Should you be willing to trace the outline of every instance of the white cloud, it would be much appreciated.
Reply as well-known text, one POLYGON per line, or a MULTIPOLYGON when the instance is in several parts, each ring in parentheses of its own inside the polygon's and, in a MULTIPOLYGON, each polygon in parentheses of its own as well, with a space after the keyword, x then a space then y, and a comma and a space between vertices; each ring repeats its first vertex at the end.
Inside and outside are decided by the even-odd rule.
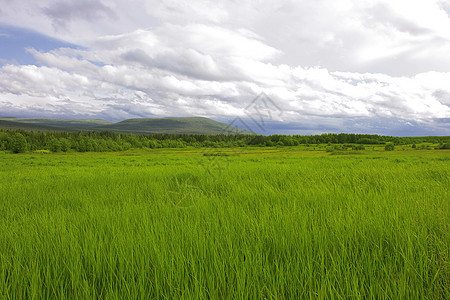
MULTIPOLYGON (((207 29, 203 26, 191 26, 181 33, 187 49, 179 50, 180 57, 176 57, 174 50, 181 44, 172 27, 149 31, 134 32, 115 37, 111 36, 99 39, 98 48, 89 50, 61 49, 44 53, 31 49, 30 53, 47 66, 4 66, 0 72, 0 85, 3 99, 9 94, 32 96, 51 103, 50 99, 90 99, 101 102, 105 109, 120 108, 129 114, 138 111, 132 107, 146 107, 140 112, 155 115, 199 114, 219 117, 243 114, 244 101, 249 102, 256 92, 263 90, 273 98, 280 108, 289 112, 293 119, 300 115, 339 117, 392 117, 417 120, 427 120, 450 117, 447 97, 449 73, 430 72, 411 77, 393 77, 381 74, 341 72, 331 72, 323 68, 293 68, 286 65, 277 65, 265 61, 277 53, 252 35, 218 31, 224 35, 233 35, 234 39, 215 40, 215 45, 206 50, 208 54, 201 53, 207 43, 200 38, 204 33, 218 30, 215 26, 207 29), (92 63, 91 59, 98 60, 103 57, 107 65, 92 63), (249 55, 250 49, 263 54, 257 55, 253 58, 249 55), (243 40, 235 45, 234 40, 243 40)), ((65 107, 70 107, 70 103, 64 103, 65 107)))
MULTIPOLYGON (((311 118, 326 118, 337 120, 370 118, 375 122, 387 118, 432 124, 437 119, 450 118, 450 31, 449 2, 440 0, 390 1, 385 0, 363 1, 340 0, 306 1, 190 1, 154 1, 135 0, 133 6, 124 1, 85 1, 77 2, 48 0, 26 1, 1 6, 0 22, 37 29, 45 34, 83 45, 82 49, 61 48, 46 52, 28 49, 42 66, 5 65, 0 70, 0 108, 6 112, 29 111, 96 116, 115 119, 139 116, 196 115, 223 118, 245 115, 243 108, 261 91, 265 91, 283 111, 285 123, 311 118)), ((347 126, 344 121, 329 121, 334 126, 347 126)))
MULTIPOLYGON (((162 25, 166 31, 171 23, 175 31, 181 26, 178 43, 210 40, 206 53, 216 46, 215 41, 226 39, 237 43, 246 42, 239 37, 245 31, 264 39, 264 43, 279 51, 275 63, 282 63, 292 66, 320 66, 335 71, 368 72, 387 73, 391 75, 412 75, 428 71, 450 71, 450 21, 448 0, 337 0, 303 1, 286 0, 274 1, 249 1, 175 0, 167 1, 143 0, 125 1, 121 0, 101 1, 68 1, 46 0, 38 1, 24 0, 19 2, 3 0, 0 22, 12 25, 23 26, 66 41, 90 47, 101 36, 110 35, 114 36, 143 29, 156 29, 162 25), (189 35, 192 41, 186 41, 181 32, 193 29, 199 36, 189 35)), ((241 55, 245 48, 251 49, 252 45, 240 48, 241 55)), ((246 53, 257 55, 261 53, 246 53)))

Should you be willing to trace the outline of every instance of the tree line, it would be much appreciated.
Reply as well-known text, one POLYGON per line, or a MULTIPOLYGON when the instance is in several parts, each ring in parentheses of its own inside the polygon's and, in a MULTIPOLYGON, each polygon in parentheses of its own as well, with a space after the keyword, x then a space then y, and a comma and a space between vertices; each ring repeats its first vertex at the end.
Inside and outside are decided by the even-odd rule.
POLYGON ((207 147, 212 148, 258 146, 290 146, 324 144, 330 144, 375 145, 382 144, 402 145, 426 143, 439 144, 439 148, 450 149, 450 137, 435 136, 423 137, 398 137, 363 134, 349 134, 345 133, 337 134, 332 133, 306 136, 300 135, 272 135, 268 136, 258 135, 230 135, 226 134, 212 135, 166 134, 141 135, 137 134, 124 134, 105 131, 55 132, 26 131, 22 130, 6 130, 0 129, 0 151, 10 151, 16 153, 20 153, 28 151, 45 150, 56 152, 101 152, 124 151, 133 148, 164 148, 207 147))

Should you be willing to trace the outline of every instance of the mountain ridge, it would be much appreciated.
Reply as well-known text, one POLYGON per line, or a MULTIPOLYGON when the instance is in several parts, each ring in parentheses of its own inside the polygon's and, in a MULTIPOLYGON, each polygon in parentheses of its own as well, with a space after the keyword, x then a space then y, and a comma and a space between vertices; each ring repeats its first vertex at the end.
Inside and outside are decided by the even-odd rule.
POLYGON ((204 134, 208 135, 221 134, 255 134, 255 133, 203 117, 176 117, 154 118, 133 118, 114 123, 99 119, 63 119, 0 117, 0 128, 7 129, 16 129, 42 131, 66 131, 70 132, 77 131, 109 131, 119 133, 148 134, 204 134))

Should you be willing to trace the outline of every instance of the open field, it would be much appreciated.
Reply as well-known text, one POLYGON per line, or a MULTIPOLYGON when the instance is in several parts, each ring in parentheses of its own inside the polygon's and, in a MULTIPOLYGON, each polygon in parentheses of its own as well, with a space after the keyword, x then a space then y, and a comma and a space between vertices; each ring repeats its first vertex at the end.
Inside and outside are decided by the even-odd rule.
POLYGON ((327 298, 450 299, 450 273, 449 255, 450 235, 450 150, 363 151, 342 155, 320 151, 305 151, 287 147, 282 148, 150 150, 114 153, 0 154, 0 296, 6 299, 79 299, 88 298, 121 299, 183 298, 240 299, 327 298))

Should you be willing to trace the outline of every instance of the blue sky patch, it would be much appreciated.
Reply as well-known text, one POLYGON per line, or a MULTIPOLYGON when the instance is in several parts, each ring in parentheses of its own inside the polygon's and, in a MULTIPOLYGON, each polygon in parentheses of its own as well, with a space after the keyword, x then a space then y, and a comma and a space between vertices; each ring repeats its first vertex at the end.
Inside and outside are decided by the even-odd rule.
POLYGON ((26 51, 27 48, 33 48, 39 51, 48 51, 62 47, 81 48, 81 47, 38 33, 34 31, 17 27, 8 26, 4 24, 0 24, 0 65, 10 64, 37 65, 38 63, 31 54, 26 51))

